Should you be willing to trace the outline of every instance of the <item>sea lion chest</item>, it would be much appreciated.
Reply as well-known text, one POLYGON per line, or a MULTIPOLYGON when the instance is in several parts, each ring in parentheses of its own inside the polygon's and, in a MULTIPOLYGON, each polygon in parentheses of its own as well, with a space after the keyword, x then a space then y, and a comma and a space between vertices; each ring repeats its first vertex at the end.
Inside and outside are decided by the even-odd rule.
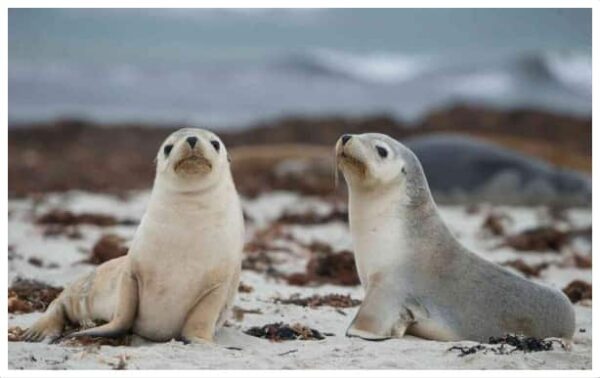
POLYGON ((220 210, 196 208, 189 208, 184 211, 163 213, 159 216, 155 213, 147 213, 141 223, 130 251, 133 271, 138 283, 139 305, 137 328, 158 329, 165 333, 164 337, 168 338, 178 333, 188 312, 209 289, 221 284, 226 284, 241 266, 241 253, 243 245, 243 221, 240 211, 233 202, 220 210), (159 312, 155 309, 165 309, 159 312))
POLYGON ((402 221, 391 204, 375 206, 357 201, 350 206, 349 220, 357 268, 362 285, 366 287, 368 279, 379 272, 388 271, 402 266, 407 259, 407 255, 410 251, 407 238, 402 221))

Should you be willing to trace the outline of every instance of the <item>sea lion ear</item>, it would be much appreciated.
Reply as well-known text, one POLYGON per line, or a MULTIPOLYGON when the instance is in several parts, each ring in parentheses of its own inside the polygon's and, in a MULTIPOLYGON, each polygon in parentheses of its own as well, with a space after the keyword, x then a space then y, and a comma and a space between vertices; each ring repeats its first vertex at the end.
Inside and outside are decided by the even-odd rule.
POLYGON ((227 158, 228 162, 231 162, 231 157, 229 153, 227 153, 227 158))

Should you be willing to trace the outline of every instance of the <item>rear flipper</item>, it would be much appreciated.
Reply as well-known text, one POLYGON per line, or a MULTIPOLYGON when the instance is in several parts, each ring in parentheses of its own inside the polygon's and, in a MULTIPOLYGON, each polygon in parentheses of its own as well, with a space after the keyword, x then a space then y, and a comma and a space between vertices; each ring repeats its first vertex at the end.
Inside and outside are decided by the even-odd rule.
POLYGON ((351 325, 346 332, 346 336, 353 337, 359 337, 368 340, 383 340, 394 337, 402 337, 410 326, 416 322, 418 318, 427 317, 427 310, 416 301, 397 293, 391 292, 380 287, 374 286, 368 290, 364 300, 356 316, 351 325))
POLYGON ((38 342, 46 340, 52 342, 59 338, 61 336, 65 323, 65 314, 62 301, 63 297, 59 295, 49 306, 45 313, 32 326, 27 329, 23 335, 23 340, 29 342, 38 342))
POLYGON ((137 280, 127 270, 120 275, 120 281, 118 287, 117 303, 114 315, 111 321, 103 325, 80 331, 69 334, 67 337, 79 337, 83 336, 100 337, 116 337, 126 333, 131 329, 136 315, 138 302, 138 289, 137 280))

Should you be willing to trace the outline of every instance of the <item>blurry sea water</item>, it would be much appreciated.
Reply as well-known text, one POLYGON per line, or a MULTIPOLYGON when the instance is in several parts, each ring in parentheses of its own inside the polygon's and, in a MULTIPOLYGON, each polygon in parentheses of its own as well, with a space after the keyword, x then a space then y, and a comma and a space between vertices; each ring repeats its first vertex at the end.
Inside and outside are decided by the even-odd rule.
POLYGON ((103 122, 140 121, 154 124, 184 122, 217 128, 246 125, 255 121, 286 115, 314 116, 335 114, 354 116, 385 113, 398 118, 412 120, 435 108, 456 103, 483 104, 503 108, 529 107, 588 116, 592 109, 591 10, 516 9, 512 10, 417 10, 391 9, 369 10, 204 10, 200 9, 124 10, 120 9, 88 10, 65 9, 43 10, 11 9, 9 13, 9 122, 15 123, 63 117, 79 117, 103 122))

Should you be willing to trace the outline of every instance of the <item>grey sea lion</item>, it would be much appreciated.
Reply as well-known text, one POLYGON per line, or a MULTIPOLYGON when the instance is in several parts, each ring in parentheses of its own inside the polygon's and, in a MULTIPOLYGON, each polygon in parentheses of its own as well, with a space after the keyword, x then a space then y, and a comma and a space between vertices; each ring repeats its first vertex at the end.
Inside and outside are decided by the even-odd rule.
POLYGON ((575 327, 574 310, 568 298, 562 292, 520 277, 480 257, 468 250, 456 240, 442 220, 432 197, 420 162, 408 148, 388 136, 381 134, 343 135, 336 145, 337 163, 349 187, 349 220, 359 277, 366 294, 360 309, 347 331, 347 335, 376 340, 402 336, 406 333, 424 338, 443 341, 460 340, 488 341, 490 337, 513 333, 542 338, 559 337, 570 343, 575 327))

